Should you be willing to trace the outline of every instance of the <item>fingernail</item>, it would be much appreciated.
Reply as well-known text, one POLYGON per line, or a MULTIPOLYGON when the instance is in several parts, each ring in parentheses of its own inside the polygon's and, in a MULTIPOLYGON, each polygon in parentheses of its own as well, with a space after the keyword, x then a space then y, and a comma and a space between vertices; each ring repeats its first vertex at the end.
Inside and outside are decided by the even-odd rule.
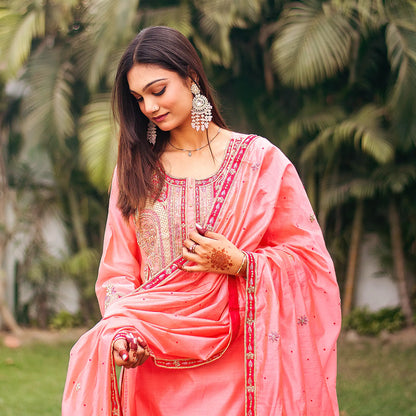
POLYGON ((139 338, 137 338, 137 341, 139 345, 143 348, 146 348, 147 347, 147 343, 143 340, 139 338))
POLYGON ((124 361, 127 361, 129 356, 127 351, 125 350, 123 350, 119 352, 119 354, 124 361))
POLYGON ((195 225, 196 229, 199 234, 204 235, 206 233, 206 229, 201 226, 200 224, 196 223, 195 225))

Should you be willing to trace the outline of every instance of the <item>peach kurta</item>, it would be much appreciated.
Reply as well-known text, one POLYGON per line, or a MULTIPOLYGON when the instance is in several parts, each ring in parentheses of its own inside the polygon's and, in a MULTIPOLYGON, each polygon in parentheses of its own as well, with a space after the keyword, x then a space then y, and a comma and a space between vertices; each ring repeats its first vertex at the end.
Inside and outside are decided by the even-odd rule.
POLYGON ((336 343, 341 323, 338 288, 332 263, 325 246, 320 229, 295 169, 281 152, 263 137, 233 135, 220 169, 213 177, 203 180, 167 178, 159 200, 126 223, 116 205, 118 190, 116 176, 113 182, 102 260, 96 287, 103 319, 79 340, 72 350, 63 401, 63 415, 208 415, 213 416, 338 415, 336 392, 336 343), (223 235, 248 254, 248 279, 212 273, 186 273, 179 268, 185 261, 181 256, 182 241, 195 227, 196 221, 223 235), (111 352, 111 343, 116 331, 130 329, 147 341, 152 357, 142 366, 124 372, 122 392, 119 396, 111 352))

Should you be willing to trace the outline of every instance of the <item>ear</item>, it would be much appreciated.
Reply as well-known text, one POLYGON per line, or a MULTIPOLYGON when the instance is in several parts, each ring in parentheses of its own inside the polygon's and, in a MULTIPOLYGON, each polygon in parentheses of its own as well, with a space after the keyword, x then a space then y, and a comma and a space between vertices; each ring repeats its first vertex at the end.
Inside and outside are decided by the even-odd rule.
POLYGON ((197 74, 194 70, 190 69, 189 69, 188 73, 189 73, 187 80, 187 83, 189 87, 189 89, 192 84, 192 83, 196 83, 198 86, 199 78, 197 74))

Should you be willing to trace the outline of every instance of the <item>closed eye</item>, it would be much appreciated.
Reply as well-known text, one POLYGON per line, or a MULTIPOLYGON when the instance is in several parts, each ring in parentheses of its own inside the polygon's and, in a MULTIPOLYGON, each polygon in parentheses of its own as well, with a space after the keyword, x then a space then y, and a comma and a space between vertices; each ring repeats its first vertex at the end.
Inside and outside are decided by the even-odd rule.
POLYGON ((159 91, 154 93, 154 95, 159 96, 160 96, 165 92, 166 88, 166 86, 165 86, 159 91))
MULTIPOLYGON (((164 86, 160 91, 154 92, 153 91, 153 95, 158 96, 159 96, 163 95, 166 90, 166 86, 164 86)), ((141 96, 135 96, 136 100, 140 103, 143 102, 143 97, 141 96)))

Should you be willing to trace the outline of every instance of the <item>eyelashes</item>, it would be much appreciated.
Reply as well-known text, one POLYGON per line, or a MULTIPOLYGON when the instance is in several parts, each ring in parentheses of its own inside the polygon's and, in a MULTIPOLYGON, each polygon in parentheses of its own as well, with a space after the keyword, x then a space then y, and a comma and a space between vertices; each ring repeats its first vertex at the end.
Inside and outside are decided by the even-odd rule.
MULTIPOLYGON (((160 91, 154 92, 153 91, 153 95, 158 96, 159 96, 163 95, 166 90, 166 86, 164 86, 160 91)), ((140 103, 143 102, 143 97, 139 97, 135 99, 138 100, 136 101, 140 103)))
POLYGON ((160 96, 165 92, 166 88, 166 86, 164 86, 159 92, 155 92, 154 95, 159 96, 160 96))

